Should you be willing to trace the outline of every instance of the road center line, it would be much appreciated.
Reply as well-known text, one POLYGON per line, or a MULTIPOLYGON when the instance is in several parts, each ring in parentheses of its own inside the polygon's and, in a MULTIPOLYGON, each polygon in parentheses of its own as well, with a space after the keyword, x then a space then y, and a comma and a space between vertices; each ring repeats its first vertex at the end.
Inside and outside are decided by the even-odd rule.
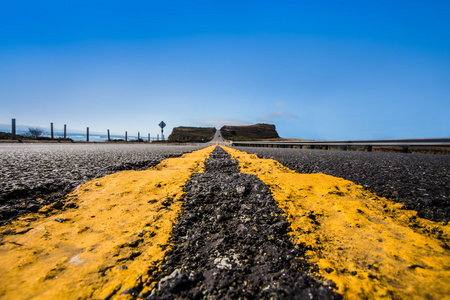
POLYGON ((450 295, 450 242, 450 226, 419 218, 416 212, 402 209, 402 205, 376 195, 349 181, 324 174, 299 174, 270 159, 259 159, 257 156, 226 147, 222 147, 235 159, 239 160, 242 173, 257 175, 270 188, 274 198, 285 212, 292 229, 291 233, 299 244, 309 247, 309 260, 318 264, 320 272, 324 279, 331 279, 336 283, 338 290, 347 299, 375 298, 404 299, 425 298, 442 299, 450 295))
POLYGON ((205 162, 205 172, 197 174, 185 185, 184 204, 170 241, 172 248, 168 251, 156 275, 157 281, 134 294, 145 299, 286 299, 299 298, 342 299, 341 295, 331 291, 327 285, 315 279, 310 264, 305 261, 305 250, 295 246, 287 232, 289 224, 272 197, 269 189, 254 175, 240 173, 238 161, 230 159, 230 155, 218 147, 205 162))
POLYGON ((183 187, 193 173, 204 171, 204 162, 215 147, 211 146, 176 158, 166 159, 155 167, 145 171, 129 171, 119 172, 84 184, 67 197, 64 208, 55 214, 52 210, 52 206, 44 207, 39 213, 27 215, 2 228, 2 234, 0 246, 0 299, 67 299, 84 298, 107 299, 113 295, 119 295, 147 280, 149 269, 156 267, 164 256, 173 225, 180 211, 183 187))

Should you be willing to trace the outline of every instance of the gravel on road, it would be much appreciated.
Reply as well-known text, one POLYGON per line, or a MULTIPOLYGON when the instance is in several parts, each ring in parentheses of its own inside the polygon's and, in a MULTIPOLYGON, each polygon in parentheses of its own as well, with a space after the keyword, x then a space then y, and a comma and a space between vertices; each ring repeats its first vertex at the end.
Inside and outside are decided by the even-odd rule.
POLYGON ((322 173, 346 179, 356 183, 379 195, 404 204, 406 209, 418 210, 418 216, 434 221, 450 222, 450 155, 411 154, 374 152, 289 149, 242 147, 236 147, 236 149, 254 154, 261 158, 275 159, 287 167, 302 173, 322 173))
POLYGON ((205 147, 206 146, 173 146, 141 144, 97 144, 0 144, 0 226, 18 216, 37 211, 44 206, 56 202, 72 191, 79 185, 93 179, 124 170, 140 170, 147 169, 156 165, 161 161, 167 158, 174 157, 205 147))
MULTIPOLYGON (((155 269, 157 283, 152 289, 140 294, 138 298, 156 299, 342 299, 341 295, 332 291, 328 283, 318 281, 310 275, 314 267, 305 260, 305 249, 293 243, 292 238, 288 235, 289 223, 273 198, 267 186, 254 175, 240 173, 238 162, 234 160, 221 148, 217 147, 205 162, 205 173, 196 173, 184 188, 185 192, 183 208, 170 240, 171 249, 166 254, 159 271, 155 269)), ((136 297, 140 291, 130 291, 136 297)))
MULTIPOLYGON (((448 226, 416 218, 415 212, 403 210, 400 205, 372 194, 367 189, 384 196, 389 190, 392 199, 418 208, 420 214, 443 221, 448 213, 448 175, 449 161, 447 157, 424 155, 306 150, 244 148, 247 152, 274 159, 301 173, 323 173, 343 178, 320 174, 310 175, 298 174, 271 160, 263 161, 252 155, 219 147, 206 159, 213 147, 189 155, 193 157, 187 165, 188 156, 171 159, 148 171, 138 172, 122 172, 92 181, 79 187, 62 208, 54 207, 64 195, 59 187, 79 183, 124 169, 141 169, 150 167, 158 161, 203 147, 179 147, 105 144, 101 145, 72 145, 75 149, 38 144, 37 148, 20 145, 14 150, 0 148, 2 167, 1 213, 17 213, 2 222, 32 210, 45 204, 43 197, 54 204, 4 226, 2 246, 6 264, 39 287, 74 288, 81 292, 87 292, 74 279, 97 282, 106 285, 94 290, 92 298, 163 299, 311 299, 340 299, 353 293, 363 298, 373 292, 396 298, 390 291, 400 288, 392 281, 384 281, 389 267, 407 289, 407 293, 400 291, 397 295, 410 295, 412 286, 432 298, 428 292, 436 289, 436 293, 447 294, 448 226), (37 239, 37 245, 45 244, 47 253, 30 247, 30 239, 37 239), (17 188, 17 197, 4 198, 3 185, 13 191, 17 188), (35 272, 33 268, 43 271, 45 285, 33 278, 35 272), (380 226, 392 220, 397 225, 393 231, 380 226), (30 260, 49 260, 44 269, 30 260), (56 187, 54 195, 44 183, 48 182, 56 187), (78 277, 82 268, 91 276, 78 277), (69 277, 70 284, 54 284, 69 277), (21 266, 24 257, 32 262, 21 266), (346 182, 343 177, 366 187, 346 182), (25 181, 29 186, 15 187, 25 181), (373 201, 380 209, 372 210, 373 201), (420 278, 418 285, 410 278, 420 278), (419 193, 420 198, 407 197, 419 193), (27 269, 33 276, 24 276, 27 269), (66 276, 74 270, 75 277, 66 276), (8 157, 16 162, 6 163, 8 157), (416 248, 427 253, 423 256, 416 248)), ((21 289, 9 287, 26 281, 14 278, 3 286, 15 292, 21 289)), ((5 278, 14 273, 6 269, 2 273, 5 278)))

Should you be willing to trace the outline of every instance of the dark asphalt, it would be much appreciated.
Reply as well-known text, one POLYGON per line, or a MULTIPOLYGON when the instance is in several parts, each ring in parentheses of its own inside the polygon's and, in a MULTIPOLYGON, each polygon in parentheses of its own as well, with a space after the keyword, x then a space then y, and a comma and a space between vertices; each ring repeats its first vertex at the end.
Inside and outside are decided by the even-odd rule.
POLYGON ((124 170, 140 170, 150 168, 166 158, 180 156, 185 153, 199 149, 205 146, 173 146, 142 144, 68 144, 9 144, 0 144, 0 226, 8 220, 27 213, 36 211, 43 206, 56 202, 72 191, 79 185, 93 179, 124 170))
POLYGON ((450 218, 450 155, 414 154, 351 151, 262 148, 248 147, 236 147, 236 149, 255 154, 262 158, 274 159, 286 166, 301 173, 322 173, 346 179, 361 185, 380 196, 384 196, 397 202, 404 203, 406 208, 417 210, 419 216, 435 221, 449 222, 450 218))
MULTIPOLYGON (((145 169, 155 165, 165 158, 173 157, 201 148, 201 146, 168 146, 141 144, 0 144, 0 226, 8 219, 34 211, 45 205, 55 202, 84 182, 122 170, 145 169)), ((290 168, 302 173, 323 173, 347 179, 359 184, 380 195, 405 204, 407 208, 417 210, 420 216, 431 220, 448 222, 450 218, 450 156, 439 155, 344 151, 239 147, 238 149, 266 158, 273 158, 290 168)))
POLYGON ((328 283, 321 282, 309 275, 314 267, 305 260, 305 250, 300 245, 295 246, 288 234, 289 224, 283 213, 271 195, 269 188, 254 175, 240 173, 238 162, 217 146, 209 159, 205 162, 206 169, 204 173, 196 173, 184 188, 185 192, 182 212, 175 226, 170 240, 171 248, 166 254, 159 270, 153 270, 158 283, 151 292, 141 295, 139 289, 129 291, 134 297, 152 299, 342 299, 342 296, 332 291, 328 283))

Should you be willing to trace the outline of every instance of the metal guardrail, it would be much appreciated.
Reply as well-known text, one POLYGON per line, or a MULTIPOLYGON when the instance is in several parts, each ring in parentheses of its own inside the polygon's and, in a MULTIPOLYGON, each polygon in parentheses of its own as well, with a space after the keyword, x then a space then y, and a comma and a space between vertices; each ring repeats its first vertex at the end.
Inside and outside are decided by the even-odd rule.
POLYGON ((348 150, 349 147, 367 147, 367 151, 372 151, 373 147, 402 147, 403 152, 407 153, 410 147, 418 146, 435 147, 450 147, 450 138, 431 138, 427 139, 401 139, 379 140, 344 140, 328 141, 324 140, 304 141, 254 141, 250 142, 240 141, 232 141, 230 145, 235 146, 258 147, 294 148, 303 148, 303 146, 307 146, 313 149, 316 147, 320 147, 328 150, 329 147, 338 147, 343 149, 341 150, 348 150))

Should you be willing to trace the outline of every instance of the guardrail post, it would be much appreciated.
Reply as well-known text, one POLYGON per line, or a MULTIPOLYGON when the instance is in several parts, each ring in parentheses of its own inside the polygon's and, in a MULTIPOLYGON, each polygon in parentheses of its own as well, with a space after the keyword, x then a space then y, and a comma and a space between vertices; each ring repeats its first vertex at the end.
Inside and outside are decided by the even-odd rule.
POLYGON ((51 131, 51 139, 54 139, 54 136, 53 123, 50 123, 51 131))
POLYGON ((68 125, 64 124, 64 139, 68 138, 67 137, 67 126, 68 125))
POLYGON ((87 130, 86 141, 89 142, 89 127, 87 127, 87 130))
POLYGON ((410 153, 410 147, 418 146, 431 147, 450 147, 450 138, 435 138, 433 139, 415 139, 381 140, 365 140, 343 141, 332 141, 326 142, 320 141, 292 142, 294 143, 286 142, 277 142, 271 143, 267 141, 255 142, 231 141, 232 146, 239 147, 252 147, 275 148, 288 148, 313 149, 326 149, 328 150, 337 148, 344 151, 351 150, 360 150, 372 152, 377 148, 373 147, 393 147, 396 149, 400 149, 405 153, 410 153))
POLYGON ((148 142, 150 142, 150 132, 148 135, 148 142))
POLYGON ((138 130, 138 143, 140 140, 140 132, 138 130))
POLYGON ((111 130, 107 129, 108 143, 110 140, 110 131, 111 130))
POLYGON ((12 119, 12 123, 11 127, 12 125, 11 135, 11 139, 14 140, 16 139, 16 119, 14 118, 12 119))
POLYGON ((127 131, 125 131, 125 141, 127 141, 127 131))

